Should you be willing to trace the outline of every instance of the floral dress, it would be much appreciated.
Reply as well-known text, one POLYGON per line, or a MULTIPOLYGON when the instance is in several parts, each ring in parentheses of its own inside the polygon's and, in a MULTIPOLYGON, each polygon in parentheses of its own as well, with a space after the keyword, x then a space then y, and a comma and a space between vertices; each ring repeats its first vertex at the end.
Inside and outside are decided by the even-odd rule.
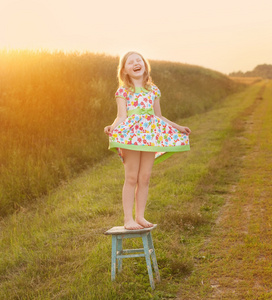
POLYGON ((127 108, 127 118, 113 130, 109 137, 109 150, 117 151, 122 160, 122 153, 121 149, 128 149, 132 150, 156 152, 155 157, 155 163, 163 160, 175 153, 190 150, 188 135, 182 133, 155 115, 153 108, 154 103, 161 95, 160 91, 157 86, 153 85, 150 90, 140 87, 136 87, 134 93, 131 88, 119 87, 115 95, 116 98, 119 97, 126 100, 127 108))

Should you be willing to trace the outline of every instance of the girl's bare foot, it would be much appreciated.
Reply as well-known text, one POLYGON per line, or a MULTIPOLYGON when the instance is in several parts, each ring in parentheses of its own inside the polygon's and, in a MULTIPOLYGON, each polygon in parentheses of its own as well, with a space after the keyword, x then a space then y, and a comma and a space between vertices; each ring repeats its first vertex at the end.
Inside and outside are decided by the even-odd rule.
POLYGON ((153 227, 153 224, 149 222, 143 218, 136 218, 137 223, 144 227, 144 228, 148 228, 153 227))
POLYGON ((127 222, 126 221, 124 225, 125 229, 131 230, 134 230, 143 229, 144 227, 133 220, 127 222))

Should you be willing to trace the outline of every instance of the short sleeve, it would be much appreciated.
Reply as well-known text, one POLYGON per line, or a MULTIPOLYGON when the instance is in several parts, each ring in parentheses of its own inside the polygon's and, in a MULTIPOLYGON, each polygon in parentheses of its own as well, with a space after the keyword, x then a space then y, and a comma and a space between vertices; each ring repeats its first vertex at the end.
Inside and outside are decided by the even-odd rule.
POLYGON ((156 99, 161 97, 161 93, 159 89, 155 84, 152 89, 153 89, 153 92, 155 96, 155 100, 156 99))
POLYGON ((115 94, 115 98, 118 98, 119 97, 124 99, 127 100, 129 99, 127 90, 125 89, 127 88, 125 88, 121 86, 122 87, 119 87, 115 94))

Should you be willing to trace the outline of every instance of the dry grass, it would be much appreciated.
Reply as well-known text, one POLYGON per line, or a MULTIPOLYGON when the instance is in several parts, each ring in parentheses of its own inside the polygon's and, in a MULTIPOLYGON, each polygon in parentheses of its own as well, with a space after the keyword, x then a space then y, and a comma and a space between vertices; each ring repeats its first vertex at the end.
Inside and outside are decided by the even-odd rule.
POLYGON ((249 85, 256 83, 264 79, 261 77, 235 77, 229 76, 230 79, 236 82, 244 84, 249 85))

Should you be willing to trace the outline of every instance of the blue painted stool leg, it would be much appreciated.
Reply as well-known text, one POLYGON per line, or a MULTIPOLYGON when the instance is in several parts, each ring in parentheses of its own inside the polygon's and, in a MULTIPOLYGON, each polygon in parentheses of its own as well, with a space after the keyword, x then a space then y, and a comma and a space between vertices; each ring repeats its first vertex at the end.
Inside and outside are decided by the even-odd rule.
MULTIPOLYGON (((122 254, 122 249, 123 251, 122 244, 122 236, 117 236, 117 248, 118 254, 122 254)), ((118 258, 117 261, 118 272, 120 273, 122 270, 122 258, 118 258)))
POLYGON ((117 240, 116 235, 112 235, 112 254, 111 271, 111 280, 113 281, 115 280, 116 270, 116 262, 117 246, 117 240))
POLYGON ((149 248, 152 249, 151 256, 153 262, 153 266, 156 276, 157 280, 160 281, 160 276, 157 262, 156 257, 155 250, 152 238, 151 232, 149 232, 149 234, 147 236, 149 244, 149 248))
POLYGON ((145 234, 143 234, 142 237, 143 242, 144 250, 146 261, 148 272, 150 283, 152 289, 155 289, 155 286, 153 276, 151 263, 149 249, 147 235, 145 234))

